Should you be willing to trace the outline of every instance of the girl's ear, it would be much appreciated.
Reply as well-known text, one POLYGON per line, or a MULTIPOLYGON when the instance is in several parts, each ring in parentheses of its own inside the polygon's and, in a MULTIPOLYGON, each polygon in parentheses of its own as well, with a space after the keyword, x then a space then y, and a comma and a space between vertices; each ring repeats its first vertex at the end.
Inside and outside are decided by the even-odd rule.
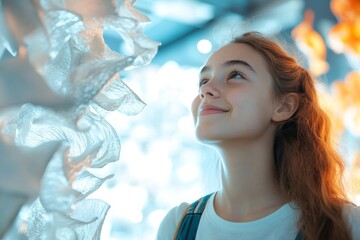
POLYGON ((276 122, 280 122, 288 120, 295 113, 298 108, 299 102, 299 96, 295 93, 289 93, 283 96, 282 96, 280 100, 279 100, 275 109, 272 117, 272 121, 276 122))

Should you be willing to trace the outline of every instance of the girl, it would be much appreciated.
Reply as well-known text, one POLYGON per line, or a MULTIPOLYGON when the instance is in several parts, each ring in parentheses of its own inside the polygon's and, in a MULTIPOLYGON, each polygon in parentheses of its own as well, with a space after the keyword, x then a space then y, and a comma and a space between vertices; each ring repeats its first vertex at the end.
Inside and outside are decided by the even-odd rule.
POLYGON ((221 158, 221 189, 191 204, 183 203, 169 212, 160 225, 157 240, 181 239, 232 239, 256 240, 271 239, 341 240, 360 239, 360 208, 351 205, 346 197, 341 178, 344 170, 343 161, 332 147, 329 118, 319 106, 313 80, 307 71, 302 67, 275 42, 254 31, 244 34, 212 55, 200 72, 199 93, 193 102, 192 109, 196 127, 196 137, 202 142, 216 149, 221 158))

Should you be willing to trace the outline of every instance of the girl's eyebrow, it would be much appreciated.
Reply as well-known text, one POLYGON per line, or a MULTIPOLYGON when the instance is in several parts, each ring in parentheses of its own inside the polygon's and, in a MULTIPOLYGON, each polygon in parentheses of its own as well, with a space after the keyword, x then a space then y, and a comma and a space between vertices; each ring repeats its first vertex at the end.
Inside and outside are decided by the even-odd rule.
POLYGON ((226 66, 239 65, 247 66, 246 67, 248 68, 255 73, 256 73, 256 72, 252 66, 247 62, 243 60, 230 60, 226 62, 222 65, 226 66))
MULTIPOLYGON (((221 65, 225 66, 240 65, 241 65, 245 66, 251 70, 252 71, 256 73, 256 72, 252 66, 247 62, 243 60, 230 60, 225 62, 221 65)), ((200 75, 207 71, 208 71, 212 68, 208 66, 204 66, 200 71, 200 75)))

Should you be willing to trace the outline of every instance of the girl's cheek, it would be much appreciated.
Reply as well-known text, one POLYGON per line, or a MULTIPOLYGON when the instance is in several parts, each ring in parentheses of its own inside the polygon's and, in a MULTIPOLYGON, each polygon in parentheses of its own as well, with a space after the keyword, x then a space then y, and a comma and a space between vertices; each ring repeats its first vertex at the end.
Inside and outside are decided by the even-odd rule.
POLYGON ((193 101, 191 107, 191 109, 193 117, 194 123, 196 123, 197 116, 198 114, 198 110, 201 100, 199 96, 197 96, 193 101))

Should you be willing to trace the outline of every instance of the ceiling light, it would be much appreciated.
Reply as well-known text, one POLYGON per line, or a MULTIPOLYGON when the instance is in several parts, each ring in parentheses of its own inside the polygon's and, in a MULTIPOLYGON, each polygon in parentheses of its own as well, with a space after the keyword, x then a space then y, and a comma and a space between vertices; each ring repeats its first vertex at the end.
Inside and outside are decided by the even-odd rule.
POLYGON ((212 49, 212 44, 209 40, 205 39, 201 39, 203 40, 198 41, 197 46, 198 51, 203 54, 205 54, 209 53, 212 49))
POLYGON ((211 5, 202 2, 186 0, 166 1, 158 1, 154 2, 153 7, 153 13, 159 16, 184 23, 191 24, 200 24, 208 21, 214 17, 214 7, 211 5))

